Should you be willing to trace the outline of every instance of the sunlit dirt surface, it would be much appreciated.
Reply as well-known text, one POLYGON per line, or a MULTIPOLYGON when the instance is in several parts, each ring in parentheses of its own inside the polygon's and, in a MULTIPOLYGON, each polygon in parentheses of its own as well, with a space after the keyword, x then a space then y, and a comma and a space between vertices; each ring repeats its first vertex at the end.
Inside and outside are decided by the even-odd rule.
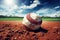
POLYGON ((29 31, 25 29, 25 26, 24 28, 20 21, 0 21, 0 40, 60 40, 60 22, 58 21, 43 21, 41 26, 40 30, 36 30, 36 32, 34 31, 29 31), (42 28, 42 29, 41 30, 41 28, 42 28))

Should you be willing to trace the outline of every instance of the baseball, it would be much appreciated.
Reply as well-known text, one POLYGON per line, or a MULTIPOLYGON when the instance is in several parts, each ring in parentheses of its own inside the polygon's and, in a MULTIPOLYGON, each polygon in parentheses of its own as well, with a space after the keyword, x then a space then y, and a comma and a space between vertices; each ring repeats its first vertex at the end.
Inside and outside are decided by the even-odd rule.
POLYGON ((35 30, 39 28, 41 26, 42 22, 42 20, 40 16, 34 13, 28 13, 28 14, 24 16, 22 23, 23 24, 27 27, 31 29, 31 30, 35 30))

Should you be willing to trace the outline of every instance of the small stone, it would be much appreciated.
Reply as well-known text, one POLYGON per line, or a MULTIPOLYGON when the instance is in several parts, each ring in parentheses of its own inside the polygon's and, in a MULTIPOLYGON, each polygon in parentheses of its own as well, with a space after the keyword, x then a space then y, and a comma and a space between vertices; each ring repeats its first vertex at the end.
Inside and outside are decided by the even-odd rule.
POLYGON ((17 40, 16 36, 13 40, 17 40))

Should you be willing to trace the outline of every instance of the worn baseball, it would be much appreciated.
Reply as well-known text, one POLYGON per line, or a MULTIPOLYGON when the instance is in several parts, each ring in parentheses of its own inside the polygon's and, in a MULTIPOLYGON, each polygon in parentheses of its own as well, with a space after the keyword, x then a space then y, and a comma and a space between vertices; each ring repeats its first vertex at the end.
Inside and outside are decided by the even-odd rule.
POLYGON ((28 14, 24 16, 22 23, 23 24, 27 27, 31 29, 31 30, 35 30, 39 28, 40 28, 41 24, 42 24, 42 20, 40 16, 34 13, 28 13, 28 14))

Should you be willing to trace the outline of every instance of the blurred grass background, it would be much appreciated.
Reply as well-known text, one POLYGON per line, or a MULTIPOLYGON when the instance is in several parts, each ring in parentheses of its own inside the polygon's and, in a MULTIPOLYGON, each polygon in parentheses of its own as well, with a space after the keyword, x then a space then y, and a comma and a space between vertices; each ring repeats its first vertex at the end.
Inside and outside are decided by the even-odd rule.
MULTIPOLYGON (((4 18, 0 18, 0 21, 22 21, 23 19, 23 17, 6 17, 4 18)), ((42 17, 42 20, 45 21, 60 21, 60 17, 42 17)))

